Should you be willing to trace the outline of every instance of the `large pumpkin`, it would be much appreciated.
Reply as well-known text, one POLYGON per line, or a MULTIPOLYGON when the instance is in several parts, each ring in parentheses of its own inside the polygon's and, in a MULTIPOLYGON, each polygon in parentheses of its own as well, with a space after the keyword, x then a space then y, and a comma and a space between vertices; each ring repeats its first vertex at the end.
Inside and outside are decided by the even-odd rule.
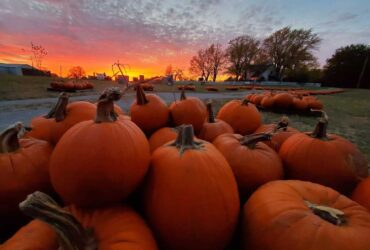
POLYGON ((164 101, 158 96, 154 94, 150 94, 146 95, 142 88, 140 84, 136 88, 136 95, 137 93, 136 101, 132 104, 130 109, 131 113, 131 120, 146 133, 149 134, 160 128, 165 126, 167 124, 169 117, 169 109, 164 101))
POLYGON ((149 141, 150 148, 151 152, 154 152, 154 150, 170 141, 175 140, 177 136, 178 130, 177 128, 165 127, 156 131, 150 136, 149 141))
POLYGON ((293 104, 293 97, 288 93, 279 93, 275 95, 274 96, 274 107, 278 108, 279 109, 285 109, 290 108, 293 104))
POLYGON ((217 118, 222 120, 228 123, 234 130, 234 132, 243 135, 251 134, 261 125, 262 119, 261 115, 255 106, 246 99, 242 101, 238 100, 232 100, 225 104, 219 111, 217 115, 217 118))
POLYGON ((2 235, 13 226, 25 219, 19 215, 18 203, 25 199, 28 194, 38 190, 50 193, 52 189, 49 176, 49 161, 53 148, 48 142, 32 138, 26 139, 17 139, 22 137, 25 131, 22 123, 16 123, 0 133, 0 218, 1 222, 0 233, 0 240, 2 235))
POLYGON ((321 185, 308 182, 291 180, 287 181, 276 181, 265 184, 254 193, 244 206, 243 210, 242 229, 242 249, 249 250, 285 250, 290 249, 299 250, 328 249, 345 250, 349 249, 354 250, 364 250, 369 249, 370 243, 370 214, 367 210, 345 196, 340 194, 332 189, 321 185))
POLYGON ((21 211, 37 219, 22 228, 11 238, 0 247, 1 250, 42 250, 70 249, 81 250, 93 249, 106 250, 130 250, 144 249, 153 250, 157 249, 156 243, 152 234, 143 219, 133 210, 127 206, 122 205, 93 209, 82 209, 73 205, 62 209, 49 197, 39 192, 35 192, 20 204, 21 211))
POLYGON ((207 110, 205 105, 199 98, 193 97, 186 97, 183 89, 181 93, 180 101, 174 101, 170 106, 170 110, 173 121, 176 126, 179 126, 185 124, 189 124, 193 125, 195 131, 198 133, 201 129, 206 119, 207 115, 207 110))
POLYGON ((193 130, 191 125, 183 127, 176 140, 157 149, 152 155, 150 170, 146 179, 144 198, 144 210, 149 223, 154 231, 162 249, 224 249, 232 237, 237 221, 239 210, 239 200, 236 182, 231 169, 226 160, 212 144, 202 140, 193 140, 193 130))
POLYGON ((356 187, 354 191, 351 196, 352 199, 368 209, 370 212, 370 177, 367 177, 367 178, 360 182, 356 187))
POLYGON ((313 133, 298 133, 291 136, 282 144, 279 153, 283 161, 286 171, 287 177, 293 179, 305 180, 315 182, 330 187, 346 194, 350 193, 361 179, 367 177, 368 173, 367 161, 364 155, 358 150, 356 146, 338 135, 326 133, 328 122, 327 117, 319 118, 319 120, 313 133))
POLYGON ((264 142, 266 144, 276 151, 277 152, 279 152, 279 150, 284 141, 294 134, 299 132, 299 131, 289 126, 289 121, 287 117, 285 116, 284 115, 278 123, 266 124, 261 125, 260 127, 256 129, 254 133, 271 133, 272 135, 271 140, 268 140, 264 142))
POLYGON ((25 129, 22 123, 18 122, 4 130, 0 135, 0 184, 0 199, 1 203, 0 208, 0 215, 9 214, 16 212, 20 201, 24 200, 27 195, 32 192, 37 190, 50 191, 52 190, 49 178, 49 161, 52 151, 52 147, 48 142, 35 139, 17 139, 24 135, 25 129))
POLYGON ((259 134, 244 136, 236 134, 223 134, 216 138, 213 142, 215 146, 224 156, 230 165, 234 173, 239 189, 240 196, 244 199, 246 198, 257 189, 261 185, 270 181, 284 178, 283 177, 283 168, 281 160, 277 153, 272 149, 262 142, 271 139, 269 134, 259 134))
POLYGON ((50 111, 47 115, 37 117, 31 120, 31 124, 32 130, 26 136, 33 137, 39 139, 48 141, 55 145, 66 131, 73 126, 78 123, 84 121, 93 119, 96 113, 96 106, 93 104, 88 102, 82 101, 75 102, 68 104, 69 97, 66 93, 62 93, 59 97, 58 101, 54 107, 50 111))
POLYGON ((215 119, 212 107, 212 102, 210 101, 207 103, 208 119, 204 124, 199 134, 199 138, 207 141, 211 142, 218 136, 222 134, 229 133, 234 133, 233 129, 229 124, 224 121, 219 119, 215 119))
POLYGON ((138 186, 144 177, 148 168, 150 159, 150 151, 148 142, 142 131, 132 122, 124 117, 116 116, 113 107, 113 101, 119 99, 121 95, 119 89, 112 88, 106 93, 106 97, 101 99, 98 104, 96 119, 93 121, 87 121, 79 123, 66 132, 55 148, 51 158, 50 169, 50 173, 52 184, 55 189, 65 202, 69 203, 73 203, 79 206, 92 206, 105 205, 111 202, 116 202, 126 197, 138 186))

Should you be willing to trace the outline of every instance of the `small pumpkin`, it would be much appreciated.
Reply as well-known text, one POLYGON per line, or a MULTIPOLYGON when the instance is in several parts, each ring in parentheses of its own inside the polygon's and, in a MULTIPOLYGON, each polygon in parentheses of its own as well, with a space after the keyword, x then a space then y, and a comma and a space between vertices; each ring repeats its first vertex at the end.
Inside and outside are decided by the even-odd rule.
POLYGON ((50 165, 50 175, 53 187, 65 202, 74 204, 84 207, 91 207, 105 205, 113 202, 117 202, 127 197, 140 183, 143 179, 148 169, 150 158, 150 151, 148 142, 143 132, 132 122, 124 117, 115 115, 112 101, 120 99, 121 95, 119 88, 110 88, 104 93, 105 97, 100 99, 97 108, 97 114, 95 120, 87 121, 77 124, 65 133, 55 148, 52 155, 50 165))
POLYGON ((345 194, 350 194, 360 180, 368 176, 368 172, 367 161, 364 155, 359 151, 355 145, 343 138, 337 135, 327 133, 328 119, 327 115, 323 112, 324 116, 319 119, 315 129, 312 133, 298 133, 291 136, 283 143, 280 149, 279 154, 283 161, 288 178, 311 181, 330 187, 345 194))
POLYGON ((67 130, 76 124, 83 121, 89 120, 94 118, 96 111, 96 106, 91 103, 83 101, 68 103, 69 99, 69 95, 63 92, 60 95, 58 100, 56 104, 50 111, 47 115, 37 117, 31 120, 31 124, 32 130, 26 134, 27 136, 39 139, 48 141, 54 145, 56 145, 59 140, 67 130))
POLYGON ((233 129, 229 124, 224 121, 219 119, 215 119, 212 107, 212 101, 209 101, 208 103, 207 101, 208 120, 204 123, 202 128, 199 134, 199 138, 207 141, 211 142, 218 136, 222 134, 229 133, 234 133, 233 129))
POLYGON ((136 101, 133 102, 130 108, 131 114, 131 120, 140 128, 146 133, 149 134, 162 127, 166 126, 169 118, 169 109, 163 99, 158 96, 154 94, 145 94, 140 84, 136 88, 136 101))
POLYGON ((271 139, 271 135, 267 134, 255 134, 244 136, 236 134, 223 134, 216 138, 213 142, 215 146, 223 155, 231 166, 237 182, 240 196, 244 199, 254 192, 259 186, 273 180, 282 179, 284 174, 283 171, 283 166, 279 155, 272 149, 261 141, 266 141, 271 139))
POLYGON ((315 183, 292 180, 269 182, 258 189, 244 205, 242 219, 242 250, 285 250, 289 249, 300 250, 318 249, 355 250, 365 250, 369 248, 370 244, 370 213, 364 208, 348 198, 332 189, 315 183))
POLYGON ((352 199, 369 210, 370 212, 370 177, 367 177, 367 178, 361 181, 356 187, 351 196, 351 200, 352 199))
POLYGON ((270 109, 274 107, 274 99, 272 95, 266 95, 266 97, 265 95, 261 101, 261 105, 263 108, 270 109))
POLYGON ((183 89, 181 93, 180 101, 176 101, 171 104, 169 109, 170 109, 171 116, 175 125, 175 126, 179 126, 183 124, 190 124, 194 127, 194 131, 197 133, 200 131, 206 119, 207 115, 207 111, 206 107, 202 101, 198 98, 194 97, 186 97, 183 89))
POLYGON ((238 100, 232 100, 225 104, 219 111, 217 115, 217 118, 226 122, 234 129, 234 132, 243 135, 251 134, 261 125, 262 119, 261 115, 255 106, 255 105, 251 104, 246 98, 242 101, 238 100))
POLYGON ((146 179, 143 198, 145 214, 156 236, 161 249, 224 249, 231 239, 237 222, 239 210, 239 200, 237 186, 231 168, 220 152, 211 144, 205 141, 193 139, 193 129, 191 125, 183 126, 177 138, 173 143, 159 148, 152 154, 150 170, 146 179))
POLYGON ((284 142, 287 139, 291 136, 296 133, 299 133, 299 131, 289 126, 289 119, 285 116, 283 116, 279 122, 270 124, 264 124, 257 128, 254 133, 271 133, 272 136, 271 139, 263 142, 273 149, 277 152, 279 152, 281 146, 284 142))
POLYGON ((301 112, 307 111, 309 107, 308 108, 308 103, 304 100, 300 98, 296 97, 294 97, 293 100, 293 108, 298 111, 301 112))
POLYGON ((27 197, 27 199, 20 204, 20 209, 26 214, 36 219, 20 229, 15 235, 0 246, 0 250, 28 250, 43 249, 47 250, 56 249, 69 249, 82 250, 91 249, 108 250, 112 249, 119 250, 130 250, 143 249, 154 250, 158 249, 154 237, 144 221, 134 210, 124 205, 117 205, 108 207, 93 209, 82 209, 72 205, 64 209, 58 206, 56 202, 46 195, 40 192, 35 192, 27 197))
POLYGON ((165 144, 170 141, 175 140, 177 136, 178 130, 177 128, 165 127, 160 129, 155 132, 150 136, 149 141, 150 149, 152 153, 159 147, 165 144))

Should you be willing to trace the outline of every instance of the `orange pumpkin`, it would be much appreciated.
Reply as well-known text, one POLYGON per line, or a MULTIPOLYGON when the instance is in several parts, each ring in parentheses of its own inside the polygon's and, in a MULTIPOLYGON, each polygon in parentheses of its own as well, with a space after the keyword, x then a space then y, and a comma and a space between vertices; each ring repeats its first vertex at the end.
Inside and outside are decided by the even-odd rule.
POLYGON ((132 209, 127 206, 119 205, 95 209, 81 209, 73 205, 63 209, 58 206, 51 198, 39 192, 30 195, 25 201, 21 203, 20 207, 23 212, 37 219, 22 228, 10 239, 0 246, 0 250, 33 250, 72 249, 81 250, 92 249, 107 250, 111 249, 118 250, 129 250, 144 249, 153 250, 157 249, 156 243, 150 230, 142 218, 132 209))
POLYGON ((0 181, 0 199, 3 203, 0 207, 0 215, 9 214, 17 212, 18 203, 24 199, 30 193, 37 190, 50 191, 52 190, 49 178, 49 161, 53 148, 48 142, 35 139, 18 139, 18 137, 22 137, 25 132, 25 129, 22 123, 18 122, 3 131, 0 135, 0 164, 1 168, 0 181))
POLYGON ((274 181, 266 184, 259 188, 250 198, 244 206, 243 210, 242 229, 242 245, 241 249, 250 250, 285 250, 289 249, 300 250, 318 249, 355 250, 364 250, 369 249, 370 243, 370 213, 364 208, 360 206, 345 196, 328 187, 313 183, 293 180, 287 181, 274 181))
POLYGON ((290 94, 283 92, 285 93, 279 93, 275 95, 274 96, 274 106, 279 109, 285 109, 290 108, 293 104, 293 98, 290 94))
POLYGON ((279 152, 284 164, 288 178, 311 181, 333 188, 345 194, 349 194, 361 179, 367 177, 368 173, 367 161, 364 155, 358 150, 356 146, 338 135, 326 133, 328 122, 326 114, 325 117, 319 119, 319 120, 313 133, 298 133, 291 136, 282 144, 279 152))
POLYGON ((272 149, 262 142, 270 139, 272 137, 268 134, 258 134, 243 136, 236 134, 222 134, 213 141, 214 146, 222 153, 230 165, 234 173, 239 189, 240 196, 244 199, 248 197, 252 193, 261 185, 270 181, 284 178, 283 177, 283 168, 281 160, 277 153, 272 149))
POLYGON ((271 140, 265 141, 264 142, 265 144, 269 146, 277 152, 279 152, 281 146, 284 142, 287 139, 291 136, 296 133, 299 133, 299 131, 289 126, 289 121, 287 117, 283 116, 279 122, 278 123, 270 124, 264 124, 257 128, 254 133, 272 133, 272 135, 271 140))
POLYGON ((171 104, 170 107, 171 116, 175 125, 179 126, 183 124, 192 124, 197 134, 201 129, 206 119, 207 115, 207 111, 206 107, 202 101, 198 98, 194 97, 186 97, 183 89, 181 93, 180 101, 176 101, 171 104))
POLYGON ((151 167, 146 180, 145 190, 143 199, 145 213, 162 249, 223 249, 231 239, 236 225, 239 211, 239 200, 236 182, 231 169, 226 160, 212 144, 202 140, 193 140, 193 132, 192 125, 183 126, 182 131, 173 143, 159 148, 153 153, 151 160, 151 167))
POLYGON ((207 104, 208 116, 208 121, 204 123, 202 128, 199 134, 199 138, 207 141, 211 142, 218 136, 222 134, 229 133, 233 133, 233 129, 229 124, 222 120, 216 119, 215 119, 212 108, 212 103, 210 100, 207 104))
POLYGON ((154 152, 154 150, 170 141, 175 140, 177 136, 177 131, 179 131, 175 128, 165 127, 158 130, 151 135, 149 139, 149 143, 151 152, 154 152))
POLYGON ((31 124, 32 130, 26 136, 48 141, 54 145, 55 145, 66 131, 77 123, 88 120, 93 119, 96 113, 96 108, 94 104, 87 102, 81 101, 75 102, 68 104, 69 97, 66 93, 62 93, 59 97, 58 101, 54 107, 50 111, 47 115, 37 117, 31 120, 31 124))
POLYGON ((113 107, 113 101, 118 100, 121 96, 119 88, 110 88, 105 94, 105 98, 100 98, 97 109, 97 113, 95 121, 87 121, 79 123, 65 133, 55 148, 51 158, 50 167, 50 173, 52 184, 55 189, 65 202, 69 203, 73 203, 79 206, 97 206, 119 201, 128 196, 140 183, 144 177, 148 168, 150 157, 150 151, 148 142, 142 131, 132 122, 128 119, 116 116, 113 107))
POLYGON ((294 98, 293 99, 293 108, 298 111, 302 112, 307 111, 308 107, 308 103, 304 100, 296 97, 294 98))
POLYGON ((19 202, 25 199, 28 194, 37 190, 41 190, 45 192, 51 192, 52 188, 49 177, 49 161, 53 148, 48 142, 31 138, 29 139, 17 139, 22 137, 25 132, 23 124, 18 122, 1 132, 0 137, 0 202, 0 218, 2 222, 2 226, 0 229, 0 237, 4 230, 9 229, 7 224, 15 225, 25 218, 20 218, 18 206, 19 202))
POLYGON ((270 109, 274 107, 274 100, 273 96, 267 95, 266 97, 265 95, 261 101, 261 105, 263 108, 270 109))
POLYGON ((144 91, 139 84, 136 88, 136 95, 137 93, 136 101, 132 104, 130 109, 131 113, 131 120, 140 128, 146 133, 149 134, 162 127, 166 126, 167 122, 169 118, 169 110, 166 104, 158 95, 152 94, 145 95, 144 91))
POLYGON ((261 115, 255 106, 246 99, 242 101, 238 100, 232 100, 225 104, 219 111, 217 115, 217 118, 226 122, 234 129, 234 132, 243 135, 251 134, 261 125, 262 119, 261 115))
POLYGON ((357 202, 361 205, 368 209, 370 212, 370 177, 367 177, 367 178, 361 181, 356 187, 354 191, 351 196, 352 199, 357 202))

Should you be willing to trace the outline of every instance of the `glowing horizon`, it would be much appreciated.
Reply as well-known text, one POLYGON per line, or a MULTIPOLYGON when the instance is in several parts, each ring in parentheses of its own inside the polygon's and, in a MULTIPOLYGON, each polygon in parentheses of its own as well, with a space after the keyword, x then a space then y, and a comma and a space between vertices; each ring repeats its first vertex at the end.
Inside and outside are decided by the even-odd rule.
POLYGON ((323 40, 315 54, 321 66, 325 64, 326 59, 330 57, 337 48, 354 43, 370 44, 370 2, 366 0, 357 0, 353 1, 339 0, 334 3, 329 0, 314 0, 309 2, 302 0, 267 0, 262 2, 257 0, 244 1, 234 0, 188 0, 180 2, 173 0, 108 0, 104 1, 94 0, 1 0, 0 5, 0 62, 32 64, 28 56, 21 49, 30 49, 30 43, 41 45, 49 52, 43 61, 43 66, 59 75, 62 65, 62 76, 66 76, 70 66, 82 66, 87 75, 104 72, 108 75, 112 75, 111 65, 119 59, 121 63, 130 64, 128 74, 131 78, 142 74, 146 77, 163 75, 167 66, 171 64, 175 68, 181 68, 187 74, 190 60, 197 50, 207 47, 213 43, 221 43, 225 49, 229 40, 241 35, 247 34, 262 40, 276 30, 286 26, 297 28, 313 29, 323 40))

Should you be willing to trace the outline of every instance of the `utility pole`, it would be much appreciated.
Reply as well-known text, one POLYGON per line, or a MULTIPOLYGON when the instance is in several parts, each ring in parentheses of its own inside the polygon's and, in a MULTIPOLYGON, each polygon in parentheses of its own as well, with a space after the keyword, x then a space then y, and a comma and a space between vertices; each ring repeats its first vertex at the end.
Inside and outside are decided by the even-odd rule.
MULTIPOLYGON (((357 86, 355 87, 360 88, 360 85, 365 71, 369 58, 369 52, 368 52, 362 68, 357 84, 357 86)), ((370 46, 369 49, 370 51, 370 46)))

